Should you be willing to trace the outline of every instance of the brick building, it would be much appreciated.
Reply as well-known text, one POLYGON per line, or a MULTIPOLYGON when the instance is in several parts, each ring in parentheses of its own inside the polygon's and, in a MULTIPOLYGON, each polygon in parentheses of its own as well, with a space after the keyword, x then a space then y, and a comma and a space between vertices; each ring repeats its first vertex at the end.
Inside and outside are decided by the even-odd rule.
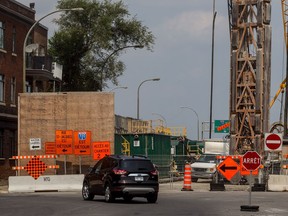
MULTIPOLYGON (((17 155, 17 140, 18 132, 17 125, 18 93, 24 92, 23 75, 23 46, 25 36, 35 21, 35 12, 33 2, 28 7, 14 0, 1 0, 0 3, 0 178, 6 178, 15 172, 11 172, 11 167, 15 162, 10 158, 14 155, 17 155)), ((46 56, 47 50, 47 45, 48 29, 44 26, 40 24, 35 27, 28 38, 26 45, 35 44, 26 48, 26 87, 26 92, 31 92, 48 91, 52 86, 48 84, 53 80, 53 76, 51 69, 52 62, 50 58, 46 56)))

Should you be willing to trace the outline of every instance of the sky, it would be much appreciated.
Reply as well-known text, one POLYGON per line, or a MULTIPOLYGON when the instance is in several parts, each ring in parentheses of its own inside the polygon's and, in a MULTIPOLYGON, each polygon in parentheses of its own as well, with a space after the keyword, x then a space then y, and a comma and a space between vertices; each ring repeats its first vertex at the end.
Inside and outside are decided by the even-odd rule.
MULTIPOLYGON (((120 88, 112 90, 117 86, 110 85, 105 91, 113 90, 115 96, 115 114, 127 117, 137 118, 137 93, 139 85, 145 80, 160 77, 160 81, 149 81, 142 84, 139 91, 139 115, 142 120, 154 120, 161 119, 166 122, 168 127, 186 127, 188 139, 197 139, 197 120, 199 120, 199 137, 202 138, 202 121, 207 126, 203 133, 204 139, 209 137, 210 102, 211 94, 212 25, 213 17, 213 0, 123 0, 122 2, 127 6, 131 16, 136 16, 156 37, 153 52, 142 49, 126 49, 120 59, 127 65, 124 75, 119 78, 119 86, 128 87, 127 89, 120 88), (190 109, 179 107, 189 107, 190 109)), ((215 25, 214 46, 212 121, 229 119, 230 60, 230 45, 227 0, 217 0, 215 6, 217 12, 215 25)), ((275 0, 271 2, 272 8, 272 55, 271 86, 271 96, 274 96, 283 78, 283 72, 285 74, 283 29, 280 0, 275 0)), ((28 7, 30 2, 35 2, 36 20, 55 10, 58 0, 17 0, 28 7)), ((54 14, 40 21, 49 29, 49 36, 52 36, 57 26, 52 22, 52 18, 57 18, 58 14, 54 14)), ((270 124, 279 120, 280 108, 280 102, 276 101, 270 112, 270 124)), ((221 138, 227 134, 212 134, 212 138, 221 138)))

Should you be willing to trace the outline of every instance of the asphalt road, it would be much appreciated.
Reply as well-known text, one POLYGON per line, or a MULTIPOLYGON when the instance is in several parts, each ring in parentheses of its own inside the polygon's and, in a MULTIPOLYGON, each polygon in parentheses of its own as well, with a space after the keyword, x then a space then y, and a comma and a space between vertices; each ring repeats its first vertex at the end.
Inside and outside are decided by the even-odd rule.
POLYGON ((137 215, 178 216, 186 215, 199 216, 205 215, 222 216, 242 216, 261 215, 261 216, 288 215, 287 192, 252 192, 252 205, 259 206, 259 212, 245 212, 240 210, 240 206, 249 204, 249 192, 246 190, 250 187, 246 185, 227 185, 225 191, 209 191, 209 183, 205 182, 192 184, 193 191, 181 191, 183 184, 182 182, 160 184, 160 191, 158 200, 156 204, 150 204, 143 198, 135 198, 130 202, 125 202, 121 199, 117 199, 114 203, 106 203, 103 197, 97 195, 93 201, 83 201, 80 192, 28 193, 0 193, 0 216, 36 215, 40 216, 66 216, 76 216, 83 215, 88 216, 93 215, 102 216, 118 216, 137 215))

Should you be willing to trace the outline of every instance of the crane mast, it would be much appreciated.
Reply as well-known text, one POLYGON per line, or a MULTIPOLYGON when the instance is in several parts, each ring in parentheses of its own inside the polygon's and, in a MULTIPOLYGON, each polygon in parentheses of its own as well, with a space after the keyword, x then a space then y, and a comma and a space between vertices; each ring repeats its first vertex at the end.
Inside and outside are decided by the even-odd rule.
POLYGON ((230 153, 235 154, 243 154, 247 151, 251 150, 256 151, 263 155, 264 147, 264 133, 269 132, 269 105, 270 91, 271 69, 271 28, 270 24, 271 14, 271 7, 270 0, 228 0, 228 8, 230 27, 231 46, 230 91, 230 153))
POLYGON ((288 28, 287 30, 288 22, 288 18, 287 20, 288 14, 288 5, 286 0, 281 0, 282 15, 284 32, 284 38, 286 45, 286 77, 282 83, 282 89, 285 89, 285 98, 284 117, 284 138, 288 139, 287 138, 288 134, 287 124, 287 120, 288 116, 287 117, 288 107, 288 91, 287 87, 286 82, 288 75, 288 37, 288 28))

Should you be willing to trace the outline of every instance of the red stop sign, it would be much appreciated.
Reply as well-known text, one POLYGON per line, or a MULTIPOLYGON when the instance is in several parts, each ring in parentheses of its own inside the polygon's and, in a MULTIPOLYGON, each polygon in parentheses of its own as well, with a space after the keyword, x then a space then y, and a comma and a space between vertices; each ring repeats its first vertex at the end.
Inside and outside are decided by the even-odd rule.
POLYGON ((242 164, 245 169, 249 171, 253 171, 257 169, 258 169, 261 164, 261 158, 259 154, 257 152, 253 151, 250 151, 246 152, 243 156, 242 164))

